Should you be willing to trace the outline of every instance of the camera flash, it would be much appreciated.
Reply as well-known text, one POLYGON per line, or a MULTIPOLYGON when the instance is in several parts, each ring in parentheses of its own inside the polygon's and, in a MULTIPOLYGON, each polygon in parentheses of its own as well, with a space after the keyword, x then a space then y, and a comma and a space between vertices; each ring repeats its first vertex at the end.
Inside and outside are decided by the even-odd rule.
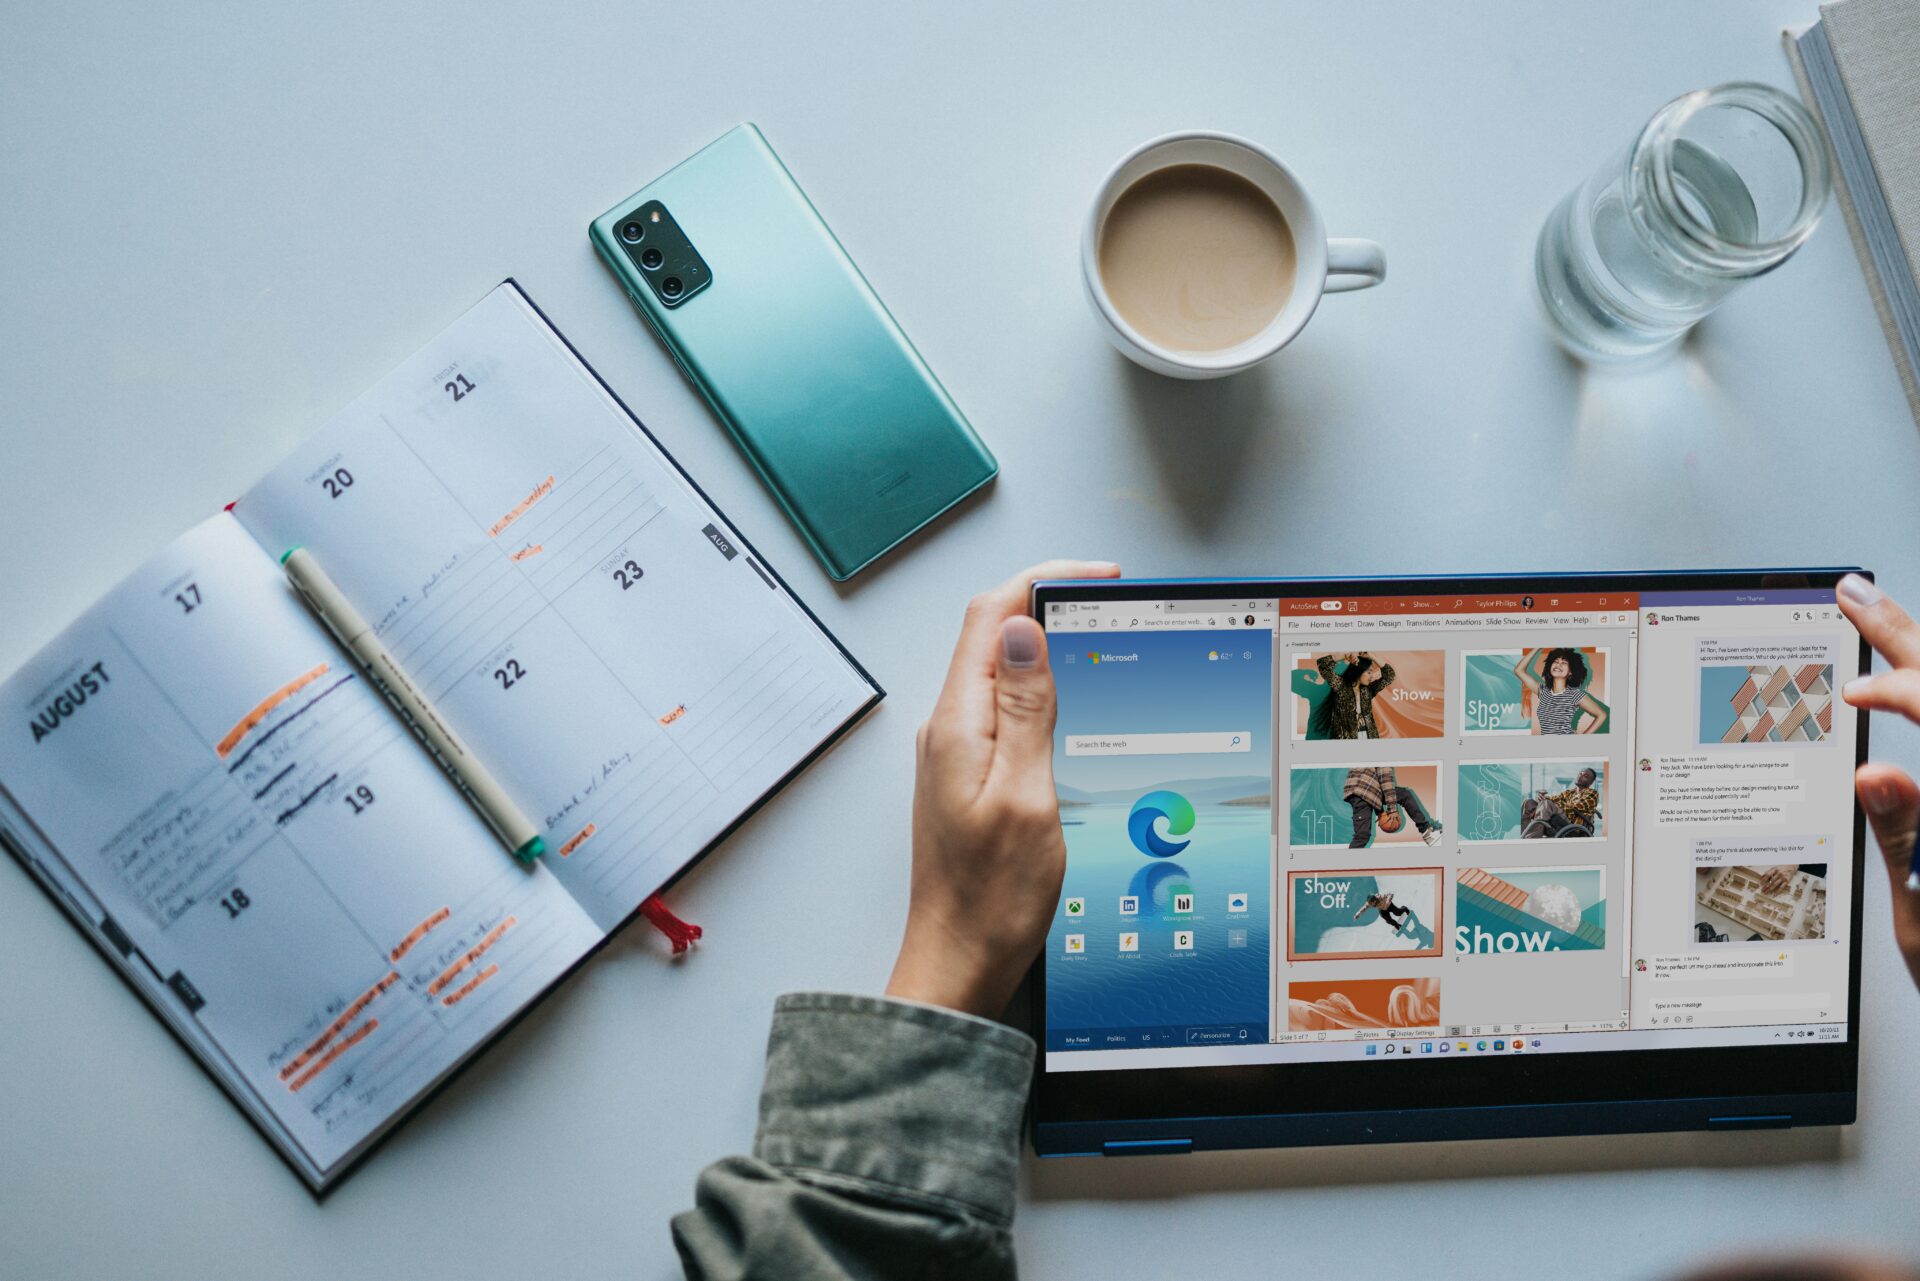
POLYGON ((661 220, 661 212, 657 209, 651 212, 650 221, 654 223, 659 223, 661 220))

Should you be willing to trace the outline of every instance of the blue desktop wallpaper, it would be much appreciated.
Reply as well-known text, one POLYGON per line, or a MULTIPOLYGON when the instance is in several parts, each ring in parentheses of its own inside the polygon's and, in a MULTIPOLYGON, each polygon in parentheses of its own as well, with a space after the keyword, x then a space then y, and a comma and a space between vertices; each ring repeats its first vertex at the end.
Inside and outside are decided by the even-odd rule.
POLYGON ((1224 630, 1048 636, 1059 696, 1054 762, 1067 849, 1067 872, 1047 943, 1047 1048, 1062 1049, 1264 1041, 1268 1032, 1271 898, 1272 638, 1269 632, 1224 630), (1069 757, 1064 744, 1074 734, 1233 732, 1249 739, 1246 752, 1069 757), (1191 931, 1191 947, 1176 948, 1178 931, 1191 931), (1068 951, 1068 935, 1083 936, 1078 950, 1068 951), (1123 913, 1123 897, 1137 900, 1134 913, 1123 913), (1136 935, 1134 951, 1120 947, 1128 934, 1136 935), (1182 895, 1191 895, 1190 911, 1178 911, 1182 895))

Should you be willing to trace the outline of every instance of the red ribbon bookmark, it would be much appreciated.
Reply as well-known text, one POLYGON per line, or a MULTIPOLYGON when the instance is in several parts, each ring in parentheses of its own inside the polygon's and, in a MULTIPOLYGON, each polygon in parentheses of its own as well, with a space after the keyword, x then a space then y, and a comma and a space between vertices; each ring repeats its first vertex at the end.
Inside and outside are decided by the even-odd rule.
POLYGON ((691 943, 702 938, 704 930, 700 926, 683 921, 670 910, 660 896, 656 893, 645 900, 640 906, 640 910, 647 920, 669 939, 675 956, 686 953, 691 943))

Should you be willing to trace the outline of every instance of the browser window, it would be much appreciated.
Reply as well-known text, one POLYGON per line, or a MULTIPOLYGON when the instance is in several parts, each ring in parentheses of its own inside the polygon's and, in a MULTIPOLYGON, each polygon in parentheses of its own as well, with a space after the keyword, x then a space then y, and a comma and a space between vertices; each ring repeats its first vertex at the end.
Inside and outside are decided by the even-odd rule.
POLYGON ((1857 671, 1857 640, 1828 590, 1051 602, 1045 614, 1060 702, 1054 761, 1068 854, 1063 900, 1047 944, 1046 1045, 1049 1071, 1302 1060, 1355 1056, 1541 1052, 1845 1038, 1847 1012, 1855 724, 1836 692, 1857 671))

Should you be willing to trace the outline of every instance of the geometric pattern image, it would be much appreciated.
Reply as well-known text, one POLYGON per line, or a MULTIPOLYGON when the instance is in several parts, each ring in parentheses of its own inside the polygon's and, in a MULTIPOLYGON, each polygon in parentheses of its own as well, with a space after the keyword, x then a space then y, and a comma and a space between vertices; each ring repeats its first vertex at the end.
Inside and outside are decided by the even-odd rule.
POLYGON ((1696 924, 1693 942, 1740 942, 1816 940, 1825 938, 1827 893, 1825 877, 1796 869, 1782 889, 1769 893, 1763 884, 1767 869, 1753 866, 1700 866, 1696 868, 1696 924))
POLYGON ((1462 954, 1580 951, 1606 947, 1604 867, 1488 869, 1464 867, 1457 874, 1454 952, 1462 954))
POLYGON ((1831 664, 1758 664, 1754 665, 1711 665, 1700 668, 1701 692, 1698 741, 1701 745, 1776 742, 1814 742, 1827 740, 1833 726, 1833 668, 1831 664))
POLYGON ((1288 1028, 1290 1032, 1433 1028, 1439 1026, 1439 978, 1350 979, 1288 984, 1288 1028))

